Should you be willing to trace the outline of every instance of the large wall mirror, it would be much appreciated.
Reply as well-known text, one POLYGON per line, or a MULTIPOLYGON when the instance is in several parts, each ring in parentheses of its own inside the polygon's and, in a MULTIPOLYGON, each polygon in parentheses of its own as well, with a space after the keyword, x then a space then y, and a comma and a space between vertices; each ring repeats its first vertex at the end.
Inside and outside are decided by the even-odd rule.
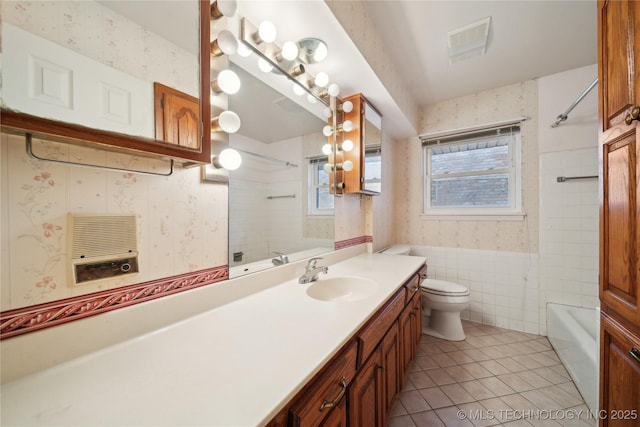
POLYGON ((239 76, 242 83, 242 91, 229 97, 229 108, 243 117, 248 117, 238 133, 230 135, 230 146, 238 150, 243 158, 241 168, 229 173, 229 274, 231 278, 324 253, 334 249, 334 230, 333 199, 328 190, 328 174, 322 169, 328 158, 321 148, 328 142, 321 130, 326 123, 323 110, 327 107, 320 103, 309 104, 306 95, 297 96, 293 90, 293 84, 282 74, 260 71, 256 54, 247 58, 233 57, 231 67, 239 76))
MULTIPOLYGON (((80 131, 87 129, 110 132, 116 137, 122 135, 185 150, 202 151, 203 146, 199 128, 199 102, 201 89, 200 48, 201 33, 200 6, 197 0, 139 1, 92 0, 88 1, 3 1, 2 32, 2 108, 6 111, 23 113, 59 123, 83 126, 80 131), (168 88, 191 102, 191 122, 194 134, 189 145, 176 142, 170 132, 158 131, 159 120, 156 116, 162 101, 155 87, 168 88)), ((114 143, 122 147, 129 145, 114 143)))

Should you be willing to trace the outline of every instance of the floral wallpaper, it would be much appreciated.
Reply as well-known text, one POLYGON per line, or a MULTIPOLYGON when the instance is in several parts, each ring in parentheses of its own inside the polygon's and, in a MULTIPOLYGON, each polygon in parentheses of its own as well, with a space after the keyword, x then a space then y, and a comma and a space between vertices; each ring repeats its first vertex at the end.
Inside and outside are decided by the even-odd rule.
MULTIPOLYGON (((61 165, 33 160, 26 155, 23 137, 2 134, 2 148, 0 152, 1 211, 2 251, 2 311, 6 310, 194 271, 227 264, 227 186, 200 183, 200 168, 176 169, 171 177, 159 177, 127 172, 118 172, 61 165), (68 279, 67 236, 67 213, 104 214, 135 214, 137 219, 137 236, 140 270, 138 274, 73 286, 68 279)), ((167 163, 155 160, 38 140, 34 140, 34 150, 39 156, 61 160, 164 172, 167 163)))
POLYGON ((422 163, 421 144, 417 137, 402 141, 393 145, 394 157, 395 228, 396 240, 405 244, 461 248, 536 253, 538 249, 538 140, 537 81, 531 80, 441 102, 426 108, 421 112, 419 134, 456 129, 508 120, 523 116, 528 117, 521 126, 522 156, 522 203, 526 215, 523 221, 471 220, 439 220, 422 218, 422 163))

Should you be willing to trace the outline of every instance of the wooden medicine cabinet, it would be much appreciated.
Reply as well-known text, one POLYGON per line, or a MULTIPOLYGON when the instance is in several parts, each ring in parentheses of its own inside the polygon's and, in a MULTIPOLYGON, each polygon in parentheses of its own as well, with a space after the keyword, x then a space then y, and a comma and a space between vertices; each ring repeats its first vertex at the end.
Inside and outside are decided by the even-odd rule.
POLYGON ((343 145, 349 139, 353 144, 353 149, 343 152, 344 161, 351 161, 353 165, 353 170, 344 173, 344 193, 359 193, 375 195, 380 194, 381 186, 382 158, 381 154, 382 132, 382 116, 378 111, 362 94, 358 93, 343 99, 342 108, 349 102, 352 104, 352 109, 344 112, 344 121, 351 121, 354 129, 350 131, 343 131, 343 145))

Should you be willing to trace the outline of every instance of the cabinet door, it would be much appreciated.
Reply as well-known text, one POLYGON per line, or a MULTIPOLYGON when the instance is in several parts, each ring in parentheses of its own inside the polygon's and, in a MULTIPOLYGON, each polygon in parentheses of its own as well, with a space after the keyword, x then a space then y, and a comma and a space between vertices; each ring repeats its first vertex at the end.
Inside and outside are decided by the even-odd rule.
POLYGON ((383 339, 381 345, 383 373, 384 399, 383 412, 382 417, 386 420, 389 412, 393 405, 395 399, 400 390, 401 383, 400 376, 401 369, 400 365, 401 359, 401 352, 398 322, 395 322, 383 339))
POLYGON ((418 291, 414 296, 412 301, 413 311, 414 314, 412 319, 413 321, 413 341, 414 339, 413 357, 415 357, 418 349, 422 334, 422 298, 421 291, 418 291))
POLYGON ((640 2, 623 0, 598 0, 598 38, 599 92, 600 114, 602 130, 604 131, 622 122, 627 110, 638 103, 640 99, 640 73, 637 73, 640 54, 640 34, 638 30, 640 26, 640 2))
POLYGON ((400 368, 401 388, 404 383, 405 378, 407 374, 409 365, 413 358, 413 344, 412 315, 411 315, 413 308, 411 304, 408 304, 399 317, 399 327, 400 339, 401 355, 400 368))
POLYGON ((154 83, 155 102, 156 138, 182 147, 196 149, 200 148, 199 100, 186 94, 173 89, 158 83, 154 83))
POLYGON ((382 372, 383 370, 381 352, 379 347, 371 356, 357 375, 354 381, 349 388, 349 425, 354 426, 362 426, 373 427, 378 426, 382 427, 386 424, 383 417, 385 402, 384 403, 383 379, 382 372))
POLYGON ((603 173, 602 178, 601 237, 601 254, 600 297, 605 311, 614 311, 635 325, 640 325, 640 296, 638 292, 639 246, 640 239, 639 208, 640 187, 638 187, 640 150, 639 136, 636 130, 636 125, 630 126, 623 125, 625 129, 612 128, 601 136, 607 139, 601 147, 603 173))
POLYGON ((601 317, 601 352, 600 369, 601 373, 600 392, 600 401, 599 405, 602 426, 637 426, 639 422, 640 394, 640 339, 624 329, 621 325, 612 320, 609 316, 603 313, 601 317))
POLYGON ((633 120, 632 110, 640 108, 640 73, 635 72, 640 64, 640 2, 624 0, 618 1, 599 0, 598 5, 599 94, 601 129, 600 137, 601 173, 602 184, 601 188, 600 295, 603 311, 618 313, 626 324, 640 329, 640 297, 638 289, 640 238, 640 213, 638 181, 640 177, 640 136, 638 132, 638 120, 633 120))

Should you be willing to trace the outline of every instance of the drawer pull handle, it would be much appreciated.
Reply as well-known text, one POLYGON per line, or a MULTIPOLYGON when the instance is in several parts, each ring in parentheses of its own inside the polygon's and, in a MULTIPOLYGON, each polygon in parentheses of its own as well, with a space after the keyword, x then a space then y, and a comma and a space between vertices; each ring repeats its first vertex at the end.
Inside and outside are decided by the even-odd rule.
POLYGON ((640 362, 640 352, 637 347, 633 347, 629 352, 630 355, 638 362, 640 362))
POLYGON ((342 377, 340 384, 341 389, 337 396, 330 402, 326 400, 324 400, 320 407, 320 411, 323 411, 324 409, 331 408, 335 407, 345 395, 347 386, 345 377, 342 377))
POLYGON ((411 290, 414 292, 417 292, 420 288, 421 287, 417 286, 411 290))
POLYGON ((420 275, 420 279, 424 280, 427 279, 427 274, 425 273, 421 274, 420 275))

